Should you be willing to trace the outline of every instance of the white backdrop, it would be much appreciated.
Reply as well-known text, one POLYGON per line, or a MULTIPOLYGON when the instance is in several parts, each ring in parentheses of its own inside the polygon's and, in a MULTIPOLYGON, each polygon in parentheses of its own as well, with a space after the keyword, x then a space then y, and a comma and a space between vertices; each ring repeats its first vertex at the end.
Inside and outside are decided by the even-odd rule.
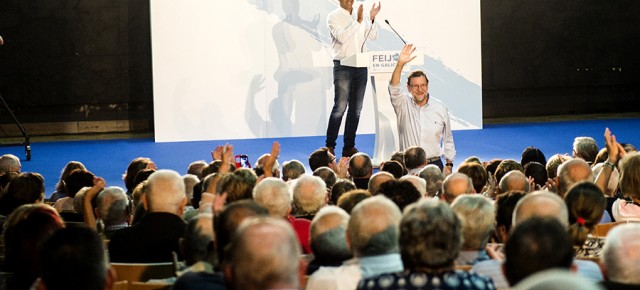
MULTIPOLYGON (((152 0, 151 5, 155 138, 157 142, 312 136, 324 135, 333 100, 331 43, 326 24, 326 14, 340 6, 337 0, 239 0, 227 1, 205 0, 152 0)), ((482 128, 480 0, 395 0, 382 2, 382 9, 376 20, 380 30, 378 39, 367 44, 368 50, 400 50, 403 44, 384 22, 386 18, 406 41, 415 44, 424 52, 425 64, 421 67, 430 77, 430 95, 440 100, 450 108, 453 130, 482 128)), ((358 134, 374 133, 375 127, 370 84, 365 97, 358 134)), ((355 5, 364 4, 366 14, 374 1, 357 1, 355 5)))

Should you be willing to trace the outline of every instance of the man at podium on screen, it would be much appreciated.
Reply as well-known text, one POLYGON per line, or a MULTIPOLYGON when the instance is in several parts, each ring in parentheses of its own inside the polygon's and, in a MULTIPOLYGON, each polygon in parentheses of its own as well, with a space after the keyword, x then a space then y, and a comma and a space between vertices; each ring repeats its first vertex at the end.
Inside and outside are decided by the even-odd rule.
POLYGON ((401 51, 389 85, 389 92, 391 101, 397 116, 397 120, 400 150, 404 150, 412 146, 420 146, 426 151, 428 164, 435 164, 446 174, 451 173, 456 152, 452 135, 448 108, 438 101, 430 97, 428 90, 429 81, 424 72, 419 70, 411 72, 407 81, 407 89, 411 94, 411 96, 403 92, 400 86, 401 75, 404 65, 412 60, 417 56, 411 56, 416 48, 411 44, 407 44, 401 51), (442 155, 446 161, 446 166, 443 166, 442 155))
POLYGON ((378 32, 374 21, 381 8, 380 3, 373 5, 369 13, 369 20, 365 19, 361 3, 354 13, 353 0, 339 0, 340 7, 330 13, 327 18, 327 22, 332 41, 332 54, 334 65, 333 71, 335 92, 334 103, 329 119, 326 137, 326 148, 327 146, 333 155, 337 138, 344 113, 347 111, 344 134, 344 144, 342 152, 342 157, 349 157, 359 151, 355 147, 355 139, 367 83, 368 71, 367 67, 359 68, 340 65, 340 60, 365 50, 364 43, 367 39, 373 40, 377 38, 378 32))

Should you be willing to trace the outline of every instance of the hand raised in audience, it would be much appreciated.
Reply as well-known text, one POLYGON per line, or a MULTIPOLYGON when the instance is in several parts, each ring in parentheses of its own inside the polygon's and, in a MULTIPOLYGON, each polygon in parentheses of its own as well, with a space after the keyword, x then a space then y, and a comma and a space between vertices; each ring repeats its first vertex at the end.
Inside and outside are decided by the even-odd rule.
POLYGON ((612 135, 610 130, 607 127, 604 134, 605 142, 608 153, 608 157, 607 161, 616 166, 618 162, 626 153, 622 145, 617 142, 615 135, 612 135))
POLYGON ((485 247, 486 251, 489 256, 490 257, 495 260, 502 261, 505 259, 505 256, 501 249, 503 245, 504 244, 500 244, 492 243, 491 244, 487 244, 485 247))
POLYGON ((86 194, 83 197, 83 216, 84 222, 86 226, 93 229, 97 229, 96 224, 92 202, 92 201, 106 186, 106 182, 103 178, 99 177, 94 177, 93 183, 94 185, 84 193, 86 194))
POLYGON ((549 177, 545 183, 545 187, 544 185, 543 189, 551 192, 556 192, 556 183, 555 179, 550 178, 549 177))
POLYGON ((216 147, 214 151, 211 151, 211 154, 213 161, 220 160, 222 160, 223 146, 219 146, 221 145, 217 146, 216 147))
POLYGON ((233 146, 229 144, 225 144, 224 146, 220 146, 222 147, 222 151, 221 158, 222 163, 220 167, 218 172, 221 173, 225 173, 229 172, 231 162, 233 162, 234 155, 233 152, 233 146))
POLYGON ((264 176, 268 177, 272 177, 273 175, 272 169, 280 153, 280 145, 278 141, 274 141, 269 156, 266 157, 265 162, 263 167, 264 171, 264 176))
POLYGON ((337 177, 343 179, 347 178, 350 157, 342 157, 337 163, 335 172, 337 177))

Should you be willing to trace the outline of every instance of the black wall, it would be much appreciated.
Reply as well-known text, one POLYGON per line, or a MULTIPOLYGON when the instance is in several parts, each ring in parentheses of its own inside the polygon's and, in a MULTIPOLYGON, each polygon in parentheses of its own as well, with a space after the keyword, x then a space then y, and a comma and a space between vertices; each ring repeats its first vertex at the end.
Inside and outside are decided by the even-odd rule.
MULTIPOLYGON (((0 48, 0 91, 22 122, 54 122, 144 119, 152 120, 152 93, 149 0, 1 0, 0 5, 0 34, 5 38, 5 45, 0 48)), ((10 122, 5 114, 1 114, 0 121, 4 123, 10 122)))
MULTIPOLYGON (((640 112, 640 0, 482 0, 483 112, 484 118, 492 118, 597 113, 640 112)), ((148 120, 151 128, 153 116, 149 0, 1 0, 0 5, 0 35, 4 36, 6 44, 0 48, 0 91, 23 122, 60 122, 118 120, 148 120)), ((0 124, 12 123, 5 112, 0 108, 0 124)))
POLYGON ((572 114, 635 112, 640 111, 640 16, 640 1, 630 0, 599 1, 595 0, 481 0, 482 15, 483 109, 485 118, 559 115, 572 114))

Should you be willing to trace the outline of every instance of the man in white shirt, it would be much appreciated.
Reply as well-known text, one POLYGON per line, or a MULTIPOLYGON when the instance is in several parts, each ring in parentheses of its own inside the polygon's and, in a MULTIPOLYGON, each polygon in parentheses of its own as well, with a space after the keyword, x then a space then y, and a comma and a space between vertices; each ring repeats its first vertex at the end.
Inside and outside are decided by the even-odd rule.
POLYGON ((411 93, 411 97, 403 92, 400 86, 401 75, 404 65, 415 58, 412 54, 415 50, 412 44, 407 44, 401 51, 389 85, 389 91, 393 107, 397 116, 400 150, 404 150, 412 146, 420 146, 426 151, 428 164, 433 164, 444 170, 447 176, 453 168, 453 163, 456 153, 452 135, 448 109, 440 102, 430 97, 428 90, 428 77, 421 71, 414 71, 408 77, 407 90, 411 93), (441 158, 443 154, 446 161, 446 167, 444 167, 441 158))
POLYGON ((334 63, 334 83, 335 91, 334 104, 329 120, 327 131, 326 145, 333 155, 343 115, 348 108, 344 134, 343 157, 349 157, 358 151, 355 147, 355 138, 367 83, 368 72, 367 68, 357 68, 340 65, 340 60, 365 50, 364 43, 367 38, 372 40, 377 38, 378 32, 374 21, 381 8, 380 3, 373 5, 370 11, 370 21, 364 21, 363 8, 362 3, 358 8, 357 13, 353 13, 353 0, 339 0, 340 7, 330 13, 327 18, 328 27, 332 40, 332 55, 334 63))

